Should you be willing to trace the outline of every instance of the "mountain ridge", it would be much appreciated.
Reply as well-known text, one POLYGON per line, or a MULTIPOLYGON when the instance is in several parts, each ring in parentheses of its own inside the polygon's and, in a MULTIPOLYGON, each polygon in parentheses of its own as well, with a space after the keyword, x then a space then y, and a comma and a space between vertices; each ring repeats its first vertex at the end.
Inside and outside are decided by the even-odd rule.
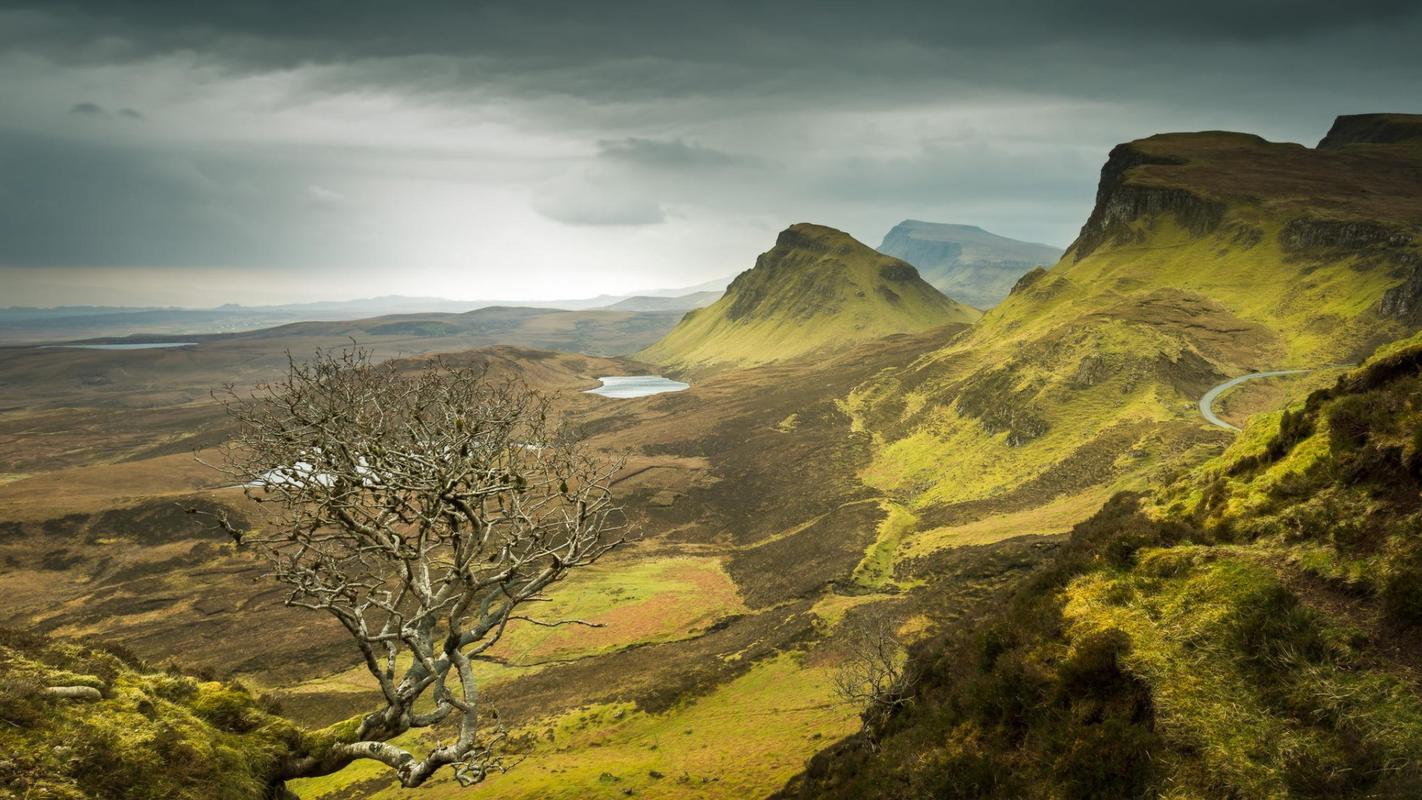
POLYGON ((846 405, 875 440, 876 457, 863 476, 872 486, 902 500, 926 528, 1036 507, 1065 492, 1138 485, 1152 472, 1189 459, 1222 439, 1201 426, 1194 404, 1208 387, 1245 372, 1354 363, 1380 344, 1404 336, 1416 323, 1422 223, 1422 148, 1414 141, 1319 150, 1240 134, 1204 133, 1158 135, 1117 146, 1103 167, 1097 205, 1064 259, 1051 269, 1026 274, 1015 291, 964 334, 896 370, 886 371, 851 394, 846 405))
POLYGON ((683 372, 760 364, 802 356, 813 352, 841 349, 851 344, 898 333, 914 332, 941 325, 972 322, 979 312, 948 297, 924 281, 909 263, 878 253, 839 230, 808 223, 796 223, 780 233, 773 248, 759 256, 754 267, 737 275, 721 298, 708 307, 689 312, 667 336, 638 354, 641 359, 683 372))

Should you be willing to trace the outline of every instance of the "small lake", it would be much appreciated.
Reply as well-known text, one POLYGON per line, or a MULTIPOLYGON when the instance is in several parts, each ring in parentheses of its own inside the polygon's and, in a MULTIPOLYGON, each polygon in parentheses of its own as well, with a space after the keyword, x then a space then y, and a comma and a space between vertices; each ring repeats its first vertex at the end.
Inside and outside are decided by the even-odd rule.
POLYGON ((632 398, 685 390, 690 388, 689 384, 653 375, 639 375, 637 376, 608 376, 599 378, 603 385, 585 392, 612 398, 632 398))
POLYGON ((155 343, 136 343, 49 345, 43 346, 48 349, 81 349, 104 350, 133 350, 171 348, 191 346, 196 346, 198 342, 159 342, 155 343))

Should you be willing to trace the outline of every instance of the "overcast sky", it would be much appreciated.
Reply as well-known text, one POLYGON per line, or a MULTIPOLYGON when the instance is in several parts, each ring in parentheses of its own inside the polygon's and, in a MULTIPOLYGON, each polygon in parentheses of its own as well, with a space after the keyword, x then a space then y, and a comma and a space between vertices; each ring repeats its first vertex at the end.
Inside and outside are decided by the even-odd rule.
POLYGON ((212 3, 176 0, 0 2, 0 305, 73 303, 206 305, 339 299, 391 293, 470 299, 552 299, 691 285, 741 271, 791 222, 812 221, 844 229, 873 246, 901 218, 977 224, 1002 235, 1066 246, 1088 214, 1100 165, 1112 144, 1164 130, 1236 129, 1313 145, 1338 113, 1422 110, 1422 4, 1412 0, 1198 0, 1188 3, 993 0, 989 2, 591 2, 357 2, 280 0, 212 3))

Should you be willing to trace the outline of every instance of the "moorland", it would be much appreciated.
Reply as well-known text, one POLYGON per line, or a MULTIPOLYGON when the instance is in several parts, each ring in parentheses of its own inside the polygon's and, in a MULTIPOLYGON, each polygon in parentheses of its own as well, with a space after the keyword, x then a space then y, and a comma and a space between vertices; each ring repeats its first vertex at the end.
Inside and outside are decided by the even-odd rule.
MULTIPOLYGON (((248 553, 185 509, 253 514, 242 493, 203 465, 234 430, 212 388, 277 379, 292 357, 357 341, 414 375, 439 358, 557 394, 556 408, 597 450, 627 458, 612 484, 636 538, 594 566, 573 573, 549 594, 556 611, 603 627, 511 626, 479 677, 523 761, 474 790, 487 797, 1057 797, 1407 797, 1418 788, 1422 733, 1416 653, 1417 495, 1417 330, 1422 324, 1422 117, 1343 117, 1316 147, 1227 132, 1163 134, 1117 146, 1105 159, 1094 210, 1058 263, 1020 270, 1008 295, 986 312, 942 293, 911 264, 824 226, 795 223, 712 303, 696 311, 506 309, 308 324, 188 338, 194 346, 124 351, 0 348, 0 591, 6 597, 3 684, 0 781, 61 796, 124 796, 106 764, 130 765, 121 782, 159 796, 254 797, 271 788, 262 766, 300 730, 321 730, 367 709, 379 693, 342 628, 324 616, 288 606, 248 553), (888 628, 909 654, 900 703, 880 719, 835 693, 851 630, 888 628), (691 389, 630 400, 585 394, 604 375, 681 377, 691 389), (1243 434, 1207 423, 1196 404, 1210 388, 1247 372, 1301 370, 1239 385, 1214 407, 1243 434), (100 690, 99 701, 67 704, 23 689, 61 678, 100 690), (221 754, 220 767, 178 774, 166 766, 190 752, 221 754)), ((335 774, 286 784, 300 798, 454 796, 465 790, 446 777, 406 791, 377 762, 358 762, 335 774)))

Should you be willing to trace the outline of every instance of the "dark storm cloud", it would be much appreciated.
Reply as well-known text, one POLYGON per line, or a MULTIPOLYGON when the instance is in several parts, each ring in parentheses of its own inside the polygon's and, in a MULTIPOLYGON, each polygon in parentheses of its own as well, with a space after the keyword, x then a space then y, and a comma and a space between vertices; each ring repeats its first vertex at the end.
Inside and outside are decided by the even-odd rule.
MULTIPOLYGON (((393 4, 381 0, 281 2, 197 3, 174 0, 0 2, 14 12, 7 46, 37 50, 63 48, 74 58, 119 59, 195 50, 240 69, 278 69, 309 64, 386 61, 364 77, 454 88, 496 80, 535 90, 593 96, 673 93, 691 90, 734 93, 776 81, 778 70, 824 67, 827 80, 843 78, 841 66, 877 60, 879 79, 918 78, 922 60, 882 58, 884 50, 918 50, 928 54, 959 48, 1008 58, 1003 50, 1067 42, 1127 49, 1149 61, 1151 43, 1274 42, 1360 27, 1389 27, 1417 31, 1422 8, 1415 0, 1368 0, 1346 3, 1317 0, 1200 0, 1190 3, 1142 3, 1137 0, 1001 0, 991 3, 782 1, 778 2, 630 0, 594 4, 578 0, 523 0, 519 2, 461 2, 457 0, 393 4), (418 59, 443 59, 438 68, 418 59)), ((1369 62, 1415 60, 1415 46, 1408 52, 1358 50, 1369 62)), ((995 57, 982 65, 978 79, 991 78, 995 57)))
POLYGON ((607 160, 660 169, 676 169, 714 167, 723 167, 753 163, 753 159, 724 152, 698 144, 677 140, 657 140, 633 137, 617 140, 604 140, 599 142, 599 156, 607 160))
MULTIPOLYGON (((109 110, 94 102, 84 101, 72 105, 69 109, 69 114, 85 117, 110 117, 109 110)), ((145 119, 142 113, 132 108, 125 107, 117 110, 111 115, 134 121, 141 121, 145 119)))
POLYGON ((657 265, 700 257, 706 241, 732 232, 745 250, 791 219, 816 219, 874 240, 902 216, 981 224, 1009 236, 1065 243, 1088 212, 1100 163, 1112 144, 1163 130, 1233 128, 1312 144, 1336 113, 1416 111, 1422 76, 1422 4, 1414 0, 1202 0, 1180 4, 1129 0, 861 1, 459 0, 396 4, 380 0, 200 2, 172 0, 0 0, 0 70, 24 76, 0 91, 0 265, 344 266, 354 264, 477 263, 560 245, 559 258, 577 259, 641 236, 666 250, 627 255, 657 265))
POLYGON ((285 167, 231 154, 218 155, 132 147, 0 131, 0 265, 65 267, 101 264, 154 266, 247 267, 279 265, 339 266, 347 251, 302 211, 312 203, 313 192, 285 167))
POLYGON ((593 54, 635 53, 684 56, 704 55, 729 38, 752 32, 832 40, 885 38, 926 44, 1025 43, 1063 37, 1097 38, 1131 32, 1158 38, 1209 39, 1265 39, 1361 24, 1391 23, 1418 14, 1413 0, 1365 0, 1347 3, 1325 0, 1197 0, 1191 3, 1142 3, 1137 0, 1002 0, 992 3, 952 3, 923 0, 872 3, 817 0, 769 3, 762 0, 637 0, 592 4, 579 0, 521 0, 517 2, 446 0, 393 4, 380 0, 249 0, 239 3, 197 3, 181 0, 32 1, 0 3, 0 8, 34 11, 63 21, 71 41, 93 36, 121 35, 136 52, 225 43, 252 60, 318 59, 525 51, 536 37, 545 56, 579 61, 593 54), (279 52, 290 42, 313 48, 304 55, 279 52))

